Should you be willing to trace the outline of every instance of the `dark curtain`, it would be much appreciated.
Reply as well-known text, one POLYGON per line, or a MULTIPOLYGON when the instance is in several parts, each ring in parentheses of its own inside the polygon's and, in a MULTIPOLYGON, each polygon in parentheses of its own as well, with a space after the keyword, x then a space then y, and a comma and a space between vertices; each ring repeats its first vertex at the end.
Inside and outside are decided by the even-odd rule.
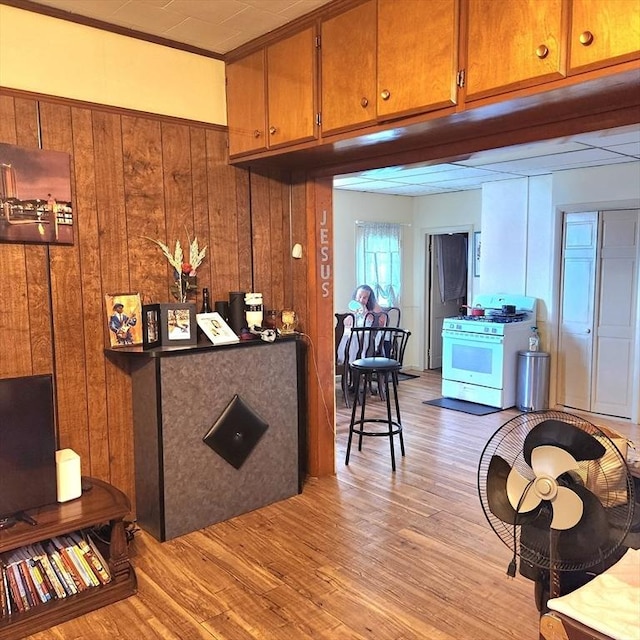
POLYGON ((468 242, 466 234, 451 234, 449 235, 435 235, 435 242, 436 257, 438 265, 441 301, 445 302, 466 296, 468 263, 468 242))

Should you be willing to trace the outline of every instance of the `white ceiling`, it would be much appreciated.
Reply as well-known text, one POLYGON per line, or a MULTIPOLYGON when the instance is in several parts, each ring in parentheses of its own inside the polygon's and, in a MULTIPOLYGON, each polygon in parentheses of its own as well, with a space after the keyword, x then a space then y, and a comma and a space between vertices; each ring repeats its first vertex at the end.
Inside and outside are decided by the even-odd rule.
MULTIPOLYGON (((637 161, 640 157, 640 124, 627 127, 476 153, 466 159, 444 164, 421 164, 365 171, 337 177, 334 181, 335 188, 356 191, 411 196, 417 196, 479 188, 485 182, 532 176, 576 168, 637 161)), ((331 1, 327 0, 34 0, 40 4, 218 54, 223 54, 259 36, 269 32, 331 1)))
POLYGON ((35 0, 35 4, 45 5, 78 15, 180 43, 218 54, 224 54, 244 44, 326 4, 332 0, 35 0))
MULTIPOLYGON (((570 169, 632 162, 640 159, 640 125, 632 125, 624 127, 534 143, 484 151, 470 155, 467 159, 445 164, 419 164, 364 171, 336 177, 333 186, 338 189, 397 195, 416 196, 481 188, 482 183, 523 177, 541 175, 570 169)), ((640 168, 637 179, 640 184, 640 168)))

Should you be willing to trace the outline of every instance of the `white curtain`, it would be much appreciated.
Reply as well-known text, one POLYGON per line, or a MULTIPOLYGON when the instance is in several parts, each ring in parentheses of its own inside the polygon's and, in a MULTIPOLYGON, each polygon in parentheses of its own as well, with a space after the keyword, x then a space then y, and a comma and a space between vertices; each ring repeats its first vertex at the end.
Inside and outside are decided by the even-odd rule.
POLYGON ((357 285, 368 284, 375 292, 378 303, 384 307, 399 306, 401 294, 401 225, 392 223, 380 223, 368 222, 358 224, 356 235, 356 262, 357 285))

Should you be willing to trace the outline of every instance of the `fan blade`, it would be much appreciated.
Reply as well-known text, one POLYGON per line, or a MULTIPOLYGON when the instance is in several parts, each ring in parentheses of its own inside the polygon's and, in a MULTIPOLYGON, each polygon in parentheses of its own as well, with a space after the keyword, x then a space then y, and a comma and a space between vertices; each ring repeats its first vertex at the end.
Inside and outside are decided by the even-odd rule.
POLYGON ((497 455, 493 455, 490 462, 487 474, 487 500, 490 511, 498 518, 502 521, 508 524, 521 524, 526 520, 530 519, 528 515, 517 514, 511 504, 508 498, 506 486, 511 467, 503 458, 497 455))
POLYGON ((561 561, 570 562, 587 562, 589 567, 594 564, 593 559, 598 557, 602 548, 607 545, 609 538, 609 525, 607 511, 602 505, 597 497, 586 488, 580 485, 576 485, 571 488, 583 502, 583 514, 577 525, 560 533, 558 544, 558 554, 561 561))
POLYGON ((581 498, 571 489, 560 486, 557 490, 557 494, 552 502, 553 510, 553 516, 550 527, 559 530, 566 530, 570 529, 579 523, 583 515, 583 503, 581 498))
POLYGON ((519 513, 526 513, 531 511, 537 507, 541 501, 533 490, 532 482, 523 476, 513 467, 510 471, 506 481, 506 490, 511 506, 519 513))
POLYGON ((538 446, 533 451, 531 455, 531 465, 537 478, 544 475, 557 478, 563 473, 570 470, 578 469, 578 464, 571 454, 563 449, 553 446, 538 446))
POLYGON ((591 435, 572 424, 562 421, 552 419, 543 421, 531 429, 525 439, 523 447, 524 459, 532 467, 531 458, 532 452, 538 447, 545 445, 551 445, 556 446, 568 452, 577 460, 596 460, 605 454, 605 447, 591 435))

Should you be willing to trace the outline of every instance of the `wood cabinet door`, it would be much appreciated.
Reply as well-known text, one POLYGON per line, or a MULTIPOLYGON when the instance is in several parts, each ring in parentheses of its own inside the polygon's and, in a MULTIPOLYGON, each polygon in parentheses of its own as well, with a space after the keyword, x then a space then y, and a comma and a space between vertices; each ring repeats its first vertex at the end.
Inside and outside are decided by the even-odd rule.
POLYGON ((468 0, 468 17, 466 82, 466 99, 471 100, 542 83, 564 75, 564 58, 562 50, 562 26, 566 2, 562 0, 468 0))
POLYGON ((571 71, 595 68, 638 58, 640 57, 640 0, 573 0, 572 9, 572 21, 569 42, 569 67, 571 71))
POLYGON ((226 65, 227 93, 227 116, 229 136, 229 152, 230 156, 253 151, 258 151, 266 149, 267 141, 266 134, 265 69, 265 54, 263 49, 226 65))
POLYGON ((456 87, 458 39, 458 0, 433 0, 427 1, 405 0, 378 0, 377 111, 379 119, 437 109, 456 104, 457 91, 456 87))
POLYGON ((326 133, 374 121, 376 116, 376 0, 370 0, 363 4, 323 22, 321 26, 321 102, 322 132, 326 133))
POLYGON ((316 53, 314 28, 310 27, 267 48, 268 125, 268 144, 270 148, 291 143, 314 139, 316 135, 316 53))

